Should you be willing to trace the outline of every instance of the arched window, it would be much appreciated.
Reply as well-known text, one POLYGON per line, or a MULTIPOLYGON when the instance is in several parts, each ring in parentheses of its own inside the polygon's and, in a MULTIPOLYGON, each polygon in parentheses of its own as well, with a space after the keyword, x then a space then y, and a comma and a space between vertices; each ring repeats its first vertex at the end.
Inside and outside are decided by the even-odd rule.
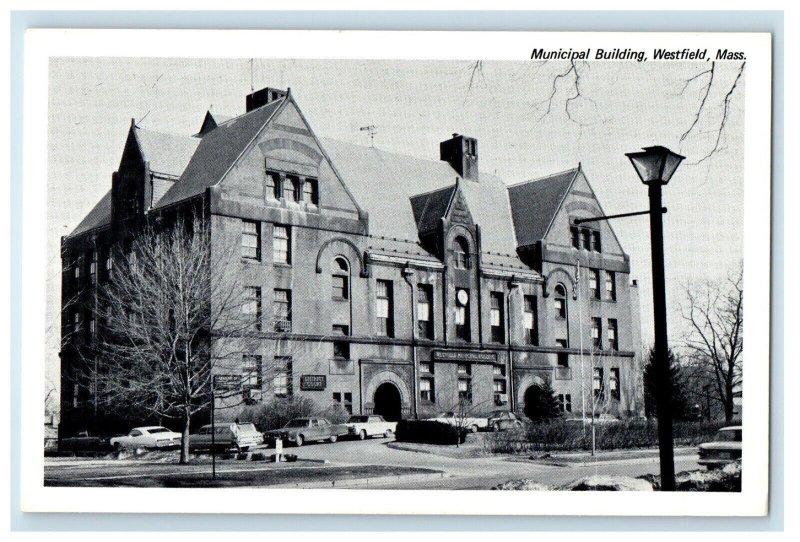
POLYGON ((453 255, 455 267, 461 269, 469 269, 471 266, 469 250, 469 245, 464 237, 459 236, 454 239, 453 246, 453 255))
POLYGON ((342 257, 338 257, 333 260, 332 275, 332 298, 338 300, 349 299, 349 283, 350 269, 347 260, 342 257))
POLYGON ((567 309, 566 290, 562 284, 558 284, 554 289, 554 306, 557 318, 566 318, 567 313, 567 309))

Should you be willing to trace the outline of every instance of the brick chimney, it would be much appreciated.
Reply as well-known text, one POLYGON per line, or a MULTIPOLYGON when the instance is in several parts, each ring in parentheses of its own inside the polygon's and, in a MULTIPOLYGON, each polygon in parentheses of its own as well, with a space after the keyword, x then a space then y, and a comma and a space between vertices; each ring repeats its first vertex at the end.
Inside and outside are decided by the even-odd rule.
POLYGON ((246 113, 279 99, 283 98, 287 95, 286 91, 281 90, 269 87, 265 87, 246 96, 246 113))
POLYGON ((478 158, 478 144, 477 139, 454 133, 451 139, 444 141, 440 143, 440 159, 449 163, 463 179, 474 181, 479 181, 478 158))

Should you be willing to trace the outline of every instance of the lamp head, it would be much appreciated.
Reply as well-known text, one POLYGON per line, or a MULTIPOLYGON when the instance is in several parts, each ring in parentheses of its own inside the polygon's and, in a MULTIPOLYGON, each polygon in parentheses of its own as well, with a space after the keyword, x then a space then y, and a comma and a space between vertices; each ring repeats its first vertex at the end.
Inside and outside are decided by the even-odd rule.
POLYGON ((675 153, 663 146, 644 147, 642 152, 626 153, 640 178, 644 184, 658 183, 663 184, 667 184, 678 167, 685 157, 675 153))

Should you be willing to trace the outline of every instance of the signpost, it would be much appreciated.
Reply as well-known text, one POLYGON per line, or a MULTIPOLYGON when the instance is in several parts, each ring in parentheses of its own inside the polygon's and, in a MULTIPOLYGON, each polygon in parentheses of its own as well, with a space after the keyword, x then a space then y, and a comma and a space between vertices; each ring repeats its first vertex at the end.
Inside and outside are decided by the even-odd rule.
POLYGON ((217 374, 212 376, 211 387, 211 430, 212 434, 211 439, 212 469, 212 480, 216 480, 216 452, 215 439, 216 435, 215 414, 215 409, 216 389, 222 389, 228 391, 238 388, 241 384, 241 378, 239 375, 227 374, 217 374))

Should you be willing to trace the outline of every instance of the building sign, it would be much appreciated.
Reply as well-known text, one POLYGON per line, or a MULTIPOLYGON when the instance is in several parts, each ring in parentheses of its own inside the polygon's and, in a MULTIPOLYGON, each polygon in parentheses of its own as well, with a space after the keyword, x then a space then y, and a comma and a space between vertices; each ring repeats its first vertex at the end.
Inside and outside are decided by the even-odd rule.
POLYGON ((231 374, 217 374, 213 376, 213 383, 215 390, 230 390, 237 389, 241 386, 242 380, 241 375, 231 374))
POLYGON ((473 351, 445 350, 434 350, 432 354, 432 360, 437 361, 476 362, 483 362, 487 363, 496 362, 497 358, 497 354, 495 352, 473 351))
POLYGON ((311 391, 320 391, 326 389, 326 375, 301 375, 300 386, 300 390, 311 391))

